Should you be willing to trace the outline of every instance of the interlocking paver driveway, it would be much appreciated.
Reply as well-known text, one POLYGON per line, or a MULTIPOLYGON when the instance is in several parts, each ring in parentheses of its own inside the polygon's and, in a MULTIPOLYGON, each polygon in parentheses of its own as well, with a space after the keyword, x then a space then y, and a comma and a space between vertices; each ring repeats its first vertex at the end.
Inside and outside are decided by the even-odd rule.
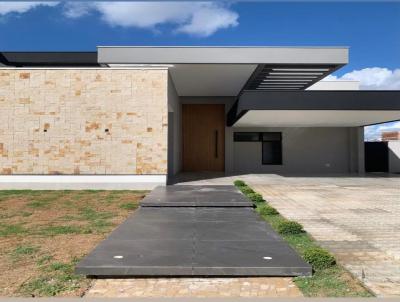
POLYGON ((257 180, 253 182, 253 188, 264 196, 283 216, 300 222, 311 235, 324 247, 331 251, 342 264, 378 296, 400 296, 400 178, 286 178, 279 180, 261 184, 257 180))
POLYGON ((307 231, 323 246, 330 250, 343 265, 358 278, 378 296, 400 296, 400 176, 392 175, 385 177, 378 175, 370 175, 363 177, 345 175, 341 176, 305 177, 294 176, 288 177, 270 174, 251 174, 228 176, 201 174, 197 175, 183 174, 178 178, 179 184, 217 184, 224 185, 232 183, 236 179, 242 179, 258 191, 276 208, 286 217, 302 223, 307 231))

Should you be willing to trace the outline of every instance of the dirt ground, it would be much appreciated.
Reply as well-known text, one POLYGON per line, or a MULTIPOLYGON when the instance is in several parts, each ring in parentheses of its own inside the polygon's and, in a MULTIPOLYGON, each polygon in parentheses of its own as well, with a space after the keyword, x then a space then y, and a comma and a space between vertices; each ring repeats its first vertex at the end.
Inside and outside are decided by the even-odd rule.
POLYGON ((136 191, 0 191, 0 296, 82 296, 90 285, 91 280, 73 273, 75 263, 90 251, 133 211, 137 208, 139 202, 144 196, 146 192, 136 191))

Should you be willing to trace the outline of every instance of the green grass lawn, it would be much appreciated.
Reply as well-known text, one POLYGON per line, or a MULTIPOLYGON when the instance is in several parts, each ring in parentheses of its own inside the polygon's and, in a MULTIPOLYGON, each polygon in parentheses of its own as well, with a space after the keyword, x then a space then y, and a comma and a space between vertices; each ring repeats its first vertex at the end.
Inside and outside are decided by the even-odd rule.
POLYGON ((91 280, 79 275, 74 274, 74 265, 133 211, 138 207, 139 202, 147 192, 143 191, 94 191, 90 190, 70 191, 41 191, 19 190, 0 191, 0 266, 2 270, 0 277, 0 296, 26 296, 30 297, 55 296, 81 296, 86 290, 90 284, 91 280))
MULTIPOLYGON (((339 264, 336 264, 328 268, 322 269, 315 269, 312 277, 298 277, 294 278, 294 282, 300 289, 305 296, 310 297, 372 297, 373 295, 356 279, 339 264)), ((282 221, 288 221, 274 209, 269 206, 267 201, 260 202, 260 198, 254 199, 253 190, 247 186, 247 188, 243 190, 243 183, 239 182, 234 182, 246 195, 250 195, 250 199, 255 200, 256 211, 260 214, 260 216, 270 224, 275 231, 278 231, 282 221)), ((290 246, 296 250, 300 256, 304 257, 305 251, 311 248, 318 247, 318 243, 306 232, 302 232, 298 234, 280 234, 286 240, 290 246)))

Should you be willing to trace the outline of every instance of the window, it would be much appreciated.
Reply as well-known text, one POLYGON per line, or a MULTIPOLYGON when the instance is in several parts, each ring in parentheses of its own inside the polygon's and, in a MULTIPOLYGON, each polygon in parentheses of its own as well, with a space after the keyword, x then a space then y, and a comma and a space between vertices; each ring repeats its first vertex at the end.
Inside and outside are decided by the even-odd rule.
POLYGON ((262 164, 265 165, 282 165, 282 140, 281 133, 279 132, 269 132, 265 133, 262 133, 262 164))
POLYGON ((235 132, 234 135, 234 141, 237 142, 256 142, 260 141, 260 133, 256 132, 235 132))

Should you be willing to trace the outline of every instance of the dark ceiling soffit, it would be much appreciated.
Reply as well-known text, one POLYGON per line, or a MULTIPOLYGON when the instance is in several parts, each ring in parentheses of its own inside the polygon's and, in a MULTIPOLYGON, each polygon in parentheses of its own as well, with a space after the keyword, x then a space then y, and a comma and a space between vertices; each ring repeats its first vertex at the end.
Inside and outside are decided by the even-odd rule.
POLYGON ((0 63, 6 66, 17 67, 42 67, 40 66, 46 67, 51 66, 58 67, 99 67, 97 59, 97 52, 0 52, 0 63))
POLYGON ((400 91, 355 91, 335 90, 313 91, 307 90, 305 91, 244 91, 229 111, 227 115, 227 126, 233 126, 248 110, 374 110, 378 111, 387 110, 400 110, 400 91))

